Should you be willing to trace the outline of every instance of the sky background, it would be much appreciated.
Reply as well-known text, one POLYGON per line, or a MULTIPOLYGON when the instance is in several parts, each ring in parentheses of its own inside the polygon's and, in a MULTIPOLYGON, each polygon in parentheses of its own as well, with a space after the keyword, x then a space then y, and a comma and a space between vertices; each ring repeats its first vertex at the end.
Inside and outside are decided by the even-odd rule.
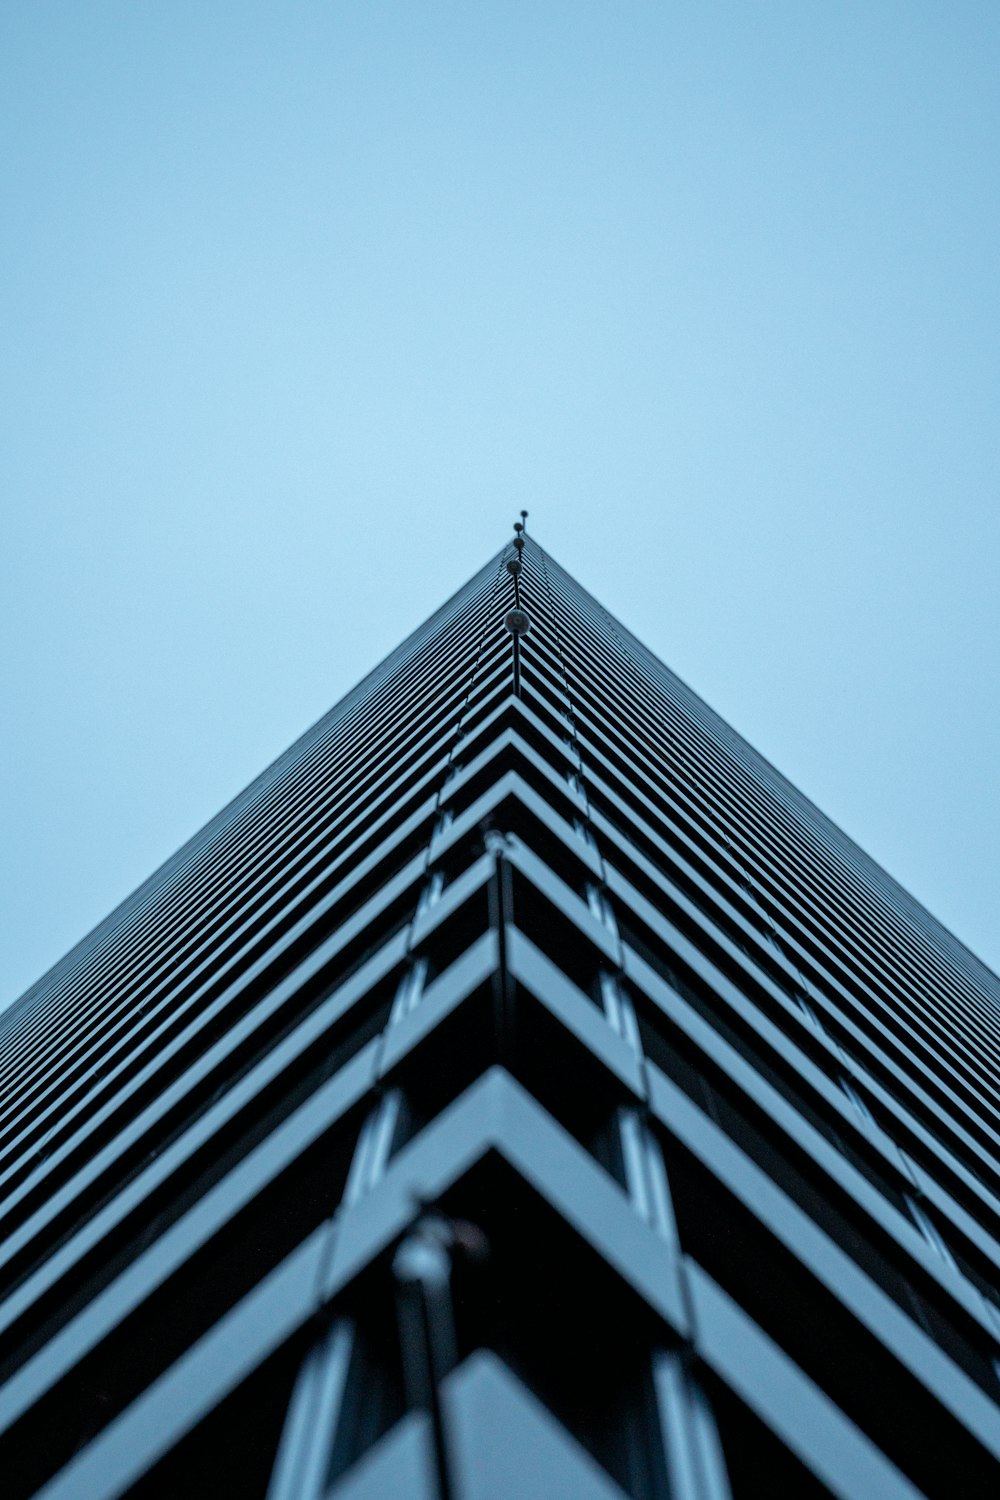
POLYGON ((1 1004, 22 991, 500 547, 522 505, 536 539, 992 967, 1000 966, 998 643, 1000 8, 995 1, 767 0, 258 3, 13 0, 0 8, 0 463, 4 726, 1 1004))

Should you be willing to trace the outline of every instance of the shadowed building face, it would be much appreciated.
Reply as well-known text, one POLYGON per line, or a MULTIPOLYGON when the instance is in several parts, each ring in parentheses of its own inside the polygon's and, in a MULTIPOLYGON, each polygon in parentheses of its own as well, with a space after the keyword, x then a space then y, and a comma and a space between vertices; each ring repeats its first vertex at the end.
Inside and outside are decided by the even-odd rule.
POLYGON ((769 1490, 860 1499, 990 1494, 1000 1450, 997 1396, 1000 994, 993 977, 567 575, 521 528, 503 552, 13 1008, 0 1031, 0 1459, 10 1500, 237 1495, 283 1500, 380 1498, 738 1500, 769 1490))

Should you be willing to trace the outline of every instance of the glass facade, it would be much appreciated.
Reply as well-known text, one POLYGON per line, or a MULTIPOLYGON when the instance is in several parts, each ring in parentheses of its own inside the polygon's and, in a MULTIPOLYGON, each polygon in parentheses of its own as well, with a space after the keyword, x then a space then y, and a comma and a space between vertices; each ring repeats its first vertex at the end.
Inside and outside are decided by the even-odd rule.
POLYGON ((504 551, 17 1004, 0 1023, 0 1470, 5 1500, 238 1495, 271 1500, 498 1500, 742 1500, 750 1495, 981 1498, 1000 1492, 1000 983, 661 664, 532 540, 504 551))

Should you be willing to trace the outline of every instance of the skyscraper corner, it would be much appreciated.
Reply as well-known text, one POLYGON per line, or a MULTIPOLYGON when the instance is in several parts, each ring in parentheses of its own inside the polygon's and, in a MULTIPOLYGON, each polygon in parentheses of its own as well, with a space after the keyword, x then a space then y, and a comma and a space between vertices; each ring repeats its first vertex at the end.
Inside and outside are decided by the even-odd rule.
POLYGON ((246 1496, 269 1500, 741 1500, 764 1492, 861 1500, 995 1496, 1000 1482, 1000 981, 624 628, 527 533, 524 511, 509 544, 0 1020, 0 1467, 8 1500, 246 1496))

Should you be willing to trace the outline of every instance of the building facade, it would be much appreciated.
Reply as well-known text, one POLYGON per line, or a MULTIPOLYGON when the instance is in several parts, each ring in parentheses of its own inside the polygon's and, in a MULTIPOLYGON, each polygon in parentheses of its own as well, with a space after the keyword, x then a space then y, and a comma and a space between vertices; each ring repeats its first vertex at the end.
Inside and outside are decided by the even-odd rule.
POLYGON ((6 1500, 248 1496, 269 1500, 740 1500, 760 1494, 874 1500, 1000 1494, 1000 988, 999 981, 683 685, 535 543, 521 535, 13 1008, 0 1025, 0 1491, 6 1500))

